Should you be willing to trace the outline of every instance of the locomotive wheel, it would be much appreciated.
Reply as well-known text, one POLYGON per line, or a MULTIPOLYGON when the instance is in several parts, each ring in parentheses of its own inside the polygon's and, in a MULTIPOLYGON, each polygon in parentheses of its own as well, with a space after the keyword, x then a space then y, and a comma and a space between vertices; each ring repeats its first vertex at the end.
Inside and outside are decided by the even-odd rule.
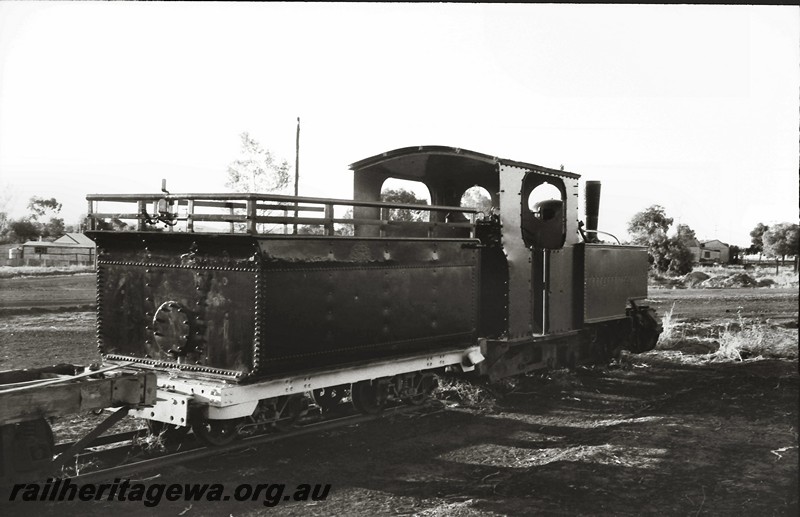
POLYGON ((284 400, 279 400, 280 412, 280 419, 275 422, 275 426, 282 430, 290 427, 300 418, 308 406, 307 399, 302 395, 296 394, 290 396, 284 400))
POLYGON ((216 446, 221 446, 226 445, 234 441, 238 435, 238 424, 240 419, 231 419, 229 420, 201 420, 196 422, 192 425, 192 429, 196 436, 203 442, 209 445, 216 446))
POLYGON ((334 409, 341 402, 345 395, 347 389, 347 385, 339 385, 313 390, 312 395, 315 403, 324 411, 329 411, 334 409))
POLYGON ((166 423, 154 420, 147 420, 146 425, 150 435, 161 437, 166 443, 177 443, 183 440, 190 430, 190 426, 180 426, 166 423))
POLYGON ((423 404, 427 400, 430 395, 436 388, 438 384, 436 377, 431 374, 427 373, 418 375, 416 379, 415 394, 412 396, 404 398, 403 402, 415 406, 423 404))
POLYGON ((386 385, 378 382, 362 381, 352 384, 351 391, 351 396, 353 405, 356 410, 365 414, 377 414, 381 412, 386 404, 388 392, 386 385))

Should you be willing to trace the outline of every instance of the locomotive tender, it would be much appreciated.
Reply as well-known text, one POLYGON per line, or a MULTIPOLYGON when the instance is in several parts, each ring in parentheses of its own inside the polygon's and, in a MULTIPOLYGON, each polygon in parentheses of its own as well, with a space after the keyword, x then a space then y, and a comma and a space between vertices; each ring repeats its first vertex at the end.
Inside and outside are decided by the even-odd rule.
POLYGON ((353 163, 354 200, 251 194, 175 194, 89 195, 89 236, 97 242, 97 341, 105 363, 157 374, 159 400, 152 406, 131 411, 149 422, 151 429, 180 433, 192 427, 199 437, 213 444, 225 443, 244 430, 292 419, 303 411, 303 394, 309 392, 323 409, 334 406, 348 391, 357 410, 378 412, 389 396, 417 403, 436 385, 431 373, 445 368, 496 379, 541 368, 567 366, 608 357, 617 348, 638 352, 653 349, 661 328, 652 310, 639 303, 646 297, 648 262, 646 248, 600 243, 597 238, 598 182, 587 182, 587 227, 578 222, 579 175, 451 147, 425 146, 394 150, 353 163), (408 205, 380 202, 381 187, 390 178, 420 182, 430 190, 431 205, 408 205), (459 205, 464 191, 476 185, 489 191, 493 208, 486 214, 459 205), (421 216, 407 222, 392 216, 399 210, 413 210, 421 216), (121 220, 135 220, 135 231, 120 231, 121 220), (547 187, 557 195, 537 202, 537 194, 547 187))

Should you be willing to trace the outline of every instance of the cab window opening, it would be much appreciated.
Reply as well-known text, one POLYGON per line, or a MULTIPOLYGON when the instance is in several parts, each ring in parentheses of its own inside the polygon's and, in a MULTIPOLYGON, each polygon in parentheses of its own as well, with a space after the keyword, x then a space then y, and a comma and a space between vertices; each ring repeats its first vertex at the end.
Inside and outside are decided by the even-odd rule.
POLYGON ((462 195, 460 201, 459 206, 467 208, 473 208, 479 210, 479 217, 488 218, 491 214, 493 206, 491 195, 487 189, 478 185, 474 185, 466 190, 462 195))
POLYGON ((559 249, 564 245, 566 234, 565 203, 565 186, 559 180, 532 173, 525 178, 523 183, 522 212, 522 234, 527 247, 546 249, 559 249))
MULTIPOLYGON (((380 199, 383 202, 408 204, 431 205, 431 196, 428 188, 424 183, 415 181, 390 178, 383 183, 381 190, 380 199)), ((393 208, 384 210, 383 218, 392 221, 419 222, 429 222, 431 213, 427 210, 417 210, 405 208, 393 208)))
POLYGON ((544 201, 558 200, 562 200, 562 193, 560 189, 554 185, 545 181, 534 188, 530 193, 527 200, 527 204, 528 210, 535 212, 537 209, 537 204, 544 201))

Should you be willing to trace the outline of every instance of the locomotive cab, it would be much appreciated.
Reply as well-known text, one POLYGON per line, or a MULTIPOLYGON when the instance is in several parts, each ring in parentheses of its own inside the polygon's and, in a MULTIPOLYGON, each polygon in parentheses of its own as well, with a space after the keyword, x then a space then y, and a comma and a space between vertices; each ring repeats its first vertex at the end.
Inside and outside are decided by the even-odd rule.
MULTIPOLYGON (((647 291, 647 257, 645 247, 601 244, 596 238, 598 187, 589 200, 594 206, 587 211, 587 227, 585 232, 579 222, 578 203, 580 175, 573 173, 495 157, 458 148, 424 146, 396 150, 353 163, 355 200, 377 200, 384 181, 389 178, 419 181, 429 188, 433 203, 456 204, 465 190, 475 185, 485 188, 491 194, 493 211, 476 224, 476 236, 479 240, 481 281, 479 335, 486 338, 484 371, 494 377, 547 366, 574 364, 587 355, 592 343, 608 335, 622 337, 620 344, 635 331, 636 314, 649 314, 646 309, 638 308, 647 291)), ((652 348, 659 327, 651 315, 646 318, 650 329, 645 344, 626 345, 631 348, 652 348)), ((375 229, 364 228, 360 232, 371 232, 375 229)), ((594 187, 598 182, 586 182, 594 187)))
MULTIPOLYGON (((433 204, 457 205, 466 190, 474 186, 481 186, 489 193, 494 210, 476 222, 476 237, 480 239, 481 279, 480 334, 496 338, 524 338, 556 331, 568 331, 580 327, 580 296, 575 294, 580 279, 574 278, 578 264, 574 259, 574 249, 580 240, 577 223, 578 175, 456 148, 426 146, 392 151, 353 164, 355 200, 374 201, 379 199, 382 185, 389 178, 422 182, 428 189, 433 204), (553 275, 561 275, 554 281, 550 280, 551 269, 553 275)), ((356 235, 378 235, 373 227, 356 228, 356 235)), ((372 209, 361 209, 354 218, 376 216, 372 209)))

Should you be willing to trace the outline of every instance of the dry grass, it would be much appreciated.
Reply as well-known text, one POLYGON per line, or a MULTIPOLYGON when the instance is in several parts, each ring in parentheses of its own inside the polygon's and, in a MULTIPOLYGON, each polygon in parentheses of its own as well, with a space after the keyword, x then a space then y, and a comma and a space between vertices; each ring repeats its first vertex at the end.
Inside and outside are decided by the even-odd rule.
POLYGON ((685 337, 676 333, 670 337, 659 339, 657 350, 664 352, 672 352, 714 362, 764 358, 778 358, 794 360, 798 359, 798 329, 788 329, 754 321, 727 324, 716 337, 685 337))
POLYGON ((727 288, 748 287, 785 288, 798 287, 800 283, 800 275, 794 271, 791 265, 781 266, 776 274, 775 264, 749 267, 745 270, 743 266, 694 266, 692 273, 701 273, 708 275, 709 279, 702 282, 693 282, 686 276, 673 276, 651 271, 648 280, 649 287, 656 288, 684 288, 688 287, 699 288, 727 288))
POLYGON ((31 266, 0 266, 0 278, 12 278, 28 276, 43 276, 66 275, 85 273, 94 273, 95 269, 94 266, 73 266, 53 267, 31 266))
POLYGON ((439 400, 447 401, 465 407, 489 409, 493 407, 498 399, 502 397, 504 393, 511 391, 515 386, 514 378, 504 379, 490 385, 483 382, 471 382, 461 378, 441 375, 438 379, 438 386, 432 396, 439 400))
POLYGON ((781 267, 776 275, 774 264, 773 266, 756 268, 747 271, 751 276, 759 282, 770 283, 775 287, 796 287, 800 285, 799 278, 799 274, 793 271, 793 267, 781 267))
POLYGON ((676 351, 682 354, 699 355, 703 355, 716 351, 718 347, 717 342, 707 337, 687 336, 687 325, 673 316, 675 305, 673 302, 673 306, 669 310, 665 311, 662 317, 662 324, 663 330, 656 345, 656 350, 662 350, 676 351))
POLYGON ((796 329, 789 329, 773 326, 769 322, 747 321, 739 315, 738 322, 734 324, 728 324, 719 334, 719 348, 711 357, 715 360, 740 360, 757 357, 798 359, 798 333, 796 329))
POLYGON ((156 434, 149 433, 143 436, 136 437, 133 442, 140 446, 143 451, 150 452, 163 452, 167 450, 166 444, 168 440, 165 435, 166 431, 156 434))
POLYGON ((675 306, 674 302, 672 306, 669 310, 665 311, 661 319, 662 327, 663 329, 656 345, 658 349, 668 348, 676 342, 679 338, 677 330, 679 327, 677 323, 677 319, 673 317, 675 306))
POLYGON ((690 325, 679 321, 673 316, 675 304, 662 315, 663 332, 659 337, 656 349, 704 357, 712 361, 739 361, 750 358, 775 358, 798 359, 798 330, 777 325, 768 320, 748 320, 739 313, 736 321, 730 322, 721 327, 714 325, 690 325), (687 335, 688 328, 691 335, 687 335))

